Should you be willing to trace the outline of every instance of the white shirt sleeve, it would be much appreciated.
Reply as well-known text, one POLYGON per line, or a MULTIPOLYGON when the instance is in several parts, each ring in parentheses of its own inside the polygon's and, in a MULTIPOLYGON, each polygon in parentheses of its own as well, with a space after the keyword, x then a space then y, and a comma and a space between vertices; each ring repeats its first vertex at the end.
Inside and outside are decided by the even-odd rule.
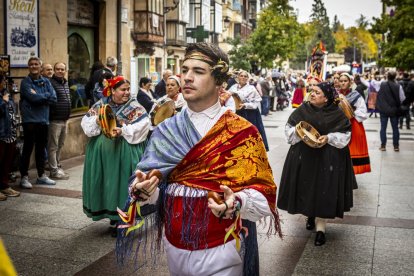
POLYGON ((272 215, 271 211, 268 204, 267 199, 259 192, 253 189, 246 189, 235 193, 241 200, 241 207, 240 212, 241 218, 249 220, 254 222, 259 220, 264 217, 272 215))
POLYGON ((125 123, 122 127, 122 132, 121 134, 124 139, 130 144, 138 144, 144 141, 146 138, 148 134, 151 125, 150 121, 148 117, 146 117, 136 123, 127 125, 125 123))
POLYGON ((290 124, 286 124, 285 127, 285 135, 287 143, 293 145, 301 141, 300 137, 296 134, 295 127, 296 126, 291 126, 290 124))
POLYGON ((81 126, 84 132, 88 137, 92 137, 97 136, 101 133, 101 129, 99 125, 97 123, 97 116, 89 116, 85 115, 82 119, 81 122, 81 126))
POLYGON ((354 106, 355 108, 354 115, 355 113, 355 118, 358 122, 362 122, 368 118, 367 109, 367 107, 363 98, 361 97, 359 97, 354 106))
POLYGON ((361 83, 367 87, 367 89, 370 85, 370 83, 368 81, 361 77, 360 79, 361 83))
POLYGON ((345 133, 338 132, 330 133, 326 136, 328 136, 328 144, 334 147, 341 149, 345 147, 349 144, 351 137, 351 132, 349 131, 345 133))

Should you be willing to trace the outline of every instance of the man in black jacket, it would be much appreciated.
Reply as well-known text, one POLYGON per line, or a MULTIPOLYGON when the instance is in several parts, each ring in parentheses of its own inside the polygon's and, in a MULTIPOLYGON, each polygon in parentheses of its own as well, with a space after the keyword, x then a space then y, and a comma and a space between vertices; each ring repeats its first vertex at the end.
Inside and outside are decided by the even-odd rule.
POLYGON ((376 104, 376 108, 380 113, 380 118, 381 128, 380 133, 381 145, 380 150, 385 152, 387 139, 386 134, 386 130, 389 118, 390 120, 393 131, 393 139, 394 151, 399 151, 399 140, 398 117, 397 112, 401 103, 405 100, 405 96, 402 87, 395 81, 396 75, 396 71, 389 71, 387 77, 387 81, 382 82, 378 94, 376 104))
MULTIPOLYGON (((414 89, 412 80, 410 80, 409 75, 408 73, 403 73, 403 78, 400 84, 402 86, 406 98, 402 104, 408 106, 410 106, 413 101, 413 99, 412 101, 414 91, 412 90, 414 89)), ((408 112, 399 118, 399 125, 401 130, 403 127, 403 123, 405 117, 406 120, 406 125, 407 129, 411 129, 410 128, 411 115, 409 111, 408 112)))
POLYGON ((155 87, 155 91, 154 92, 157 99, 158 99, 166 95, 166 82, 171 75, 172 75, 172 71, 168 69, 166 69, 163 74, 163 78, 160 82, 159 81, 155 87))
POLYGON ((50 80, 57 96, 57 103, 51 106, 50 111, 50 120, 48 140, 48 155, 50 170, 50 178, 59 180, 60 179, 67 179, 69 178, 60 167, 60 158, 61 150, 63 147, 66 135, 66 125, 71 112, 71 106, 70 93, 68 83, 64 76, 66 72, 66 64, 62 62, 59 62, 54 65, 54 74, 50 80))
POLYGON ((85 87, 85 92, 89 101, 89 106, 91 106, 95 103, 95 99, 93 93, 93 91, 97 83, 98 83, 103 80, 103 75, 110 75, 115 76, 117 75, 118 61, 115 57, 111 56, 108 56, 106 60, 105 67, 101 69, 96 70, 93 74, 88 81, 88 82, 85 87))

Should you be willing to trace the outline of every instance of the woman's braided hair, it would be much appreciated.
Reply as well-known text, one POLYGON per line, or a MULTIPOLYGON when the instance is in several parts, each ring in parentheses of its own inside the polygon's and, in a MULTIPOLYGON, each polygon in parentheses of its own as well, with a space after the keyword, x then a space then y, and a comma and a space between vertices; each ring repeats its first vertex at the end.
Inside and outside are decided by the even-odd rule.
POLYGON ((201 42, 199 43, 191 43, 187 46, 184 60, 189 59, 195 59, 203 61, 210 65, 211 69, 211 75, 216 79, 216 85, 221 85, 228 80, 229 76, 229 61, 228 57, 217 45, 210 43, 201 42))

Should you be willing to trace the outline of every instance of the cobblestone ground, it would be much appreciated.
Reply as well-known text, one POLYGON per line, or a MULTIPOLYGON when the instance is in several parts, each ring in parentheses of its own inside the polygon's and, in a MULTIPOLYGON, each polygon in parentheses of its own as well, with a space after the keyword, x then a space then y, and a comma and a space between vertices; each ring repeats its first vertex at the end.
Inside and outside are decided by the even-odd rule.
MULTIPOLYGON (((258 224, 261 275, 414 275, 414 175, 413 171, 414 157, 414 130, 401 130, 401 139, 400 152, 394 152, 390 144, 386 152, 379 152, 379 118, 370 118, 364 124, 366 129, 373 172, 357 177, 359 188, 354 191, 354 208, 341 220, 331 220, 327 226, 327 243, 321 247, 314 247, 313 242, 316 233, 305 230, 305 217, 298 215, 293 216, 281 211, 285 236, 283 240, 275 237, 267 238, 262 226, 258 224)), ((24 190, 19 198, 12 198, 0 203, 0 234, 19 274, 24 275, 136 275, 144 273, 148 275, 169 275, 164 256, 155 270, 144 267, 138 272, 134 272, 131 266, 120 268, 116 266, 114 255, 115 240, 109 235, 109 221, 93 222, 82 213, 81 185, 84 157, 78 157, 63 162, 64 168, 71 175, 69 180, 59 181, 55 187, 44 187, 36 186, 31 190, 24 190)), ((284 141, 283 129, 291 110, 275 112, 264 118, 270 148, 269 157, 277 183, 279 182, 285 157, 289 147, 284 141)), ((36 177, 32 170, 30 176, 33 181, 36 177)))

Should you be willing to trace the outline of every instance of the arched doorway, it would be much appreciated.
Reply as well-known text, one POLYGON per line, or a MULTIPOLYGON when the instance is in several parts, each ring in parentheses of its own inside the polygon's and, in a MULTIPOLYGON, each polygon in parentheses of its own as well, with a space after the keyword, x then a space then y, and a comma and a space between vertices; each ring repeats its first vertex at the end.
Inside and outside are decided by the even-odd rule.
POLYGON ((71 91, 72 101, 72 108, 84 110, 88 105, 84 88, 90 76, 90 69, 97 57, 98 50, 96 41, 99 41, 97 29, 99 20, 98 15, 99 2, 90 0, 68 0, 68 58, 69 62, 68 67, 68 80, 71 91))
POLYGON ((87 83, 89 75, 89 69, 91 62, 91 55, 87 44, 81 35, 75 32, 68 36, 68 41, 69 67, 68 76, 68 83, 70 88, 72 104, 73 109, 81 108, 81 109, 88 105, 86 97, 85 88, 85 84, 87 83))

